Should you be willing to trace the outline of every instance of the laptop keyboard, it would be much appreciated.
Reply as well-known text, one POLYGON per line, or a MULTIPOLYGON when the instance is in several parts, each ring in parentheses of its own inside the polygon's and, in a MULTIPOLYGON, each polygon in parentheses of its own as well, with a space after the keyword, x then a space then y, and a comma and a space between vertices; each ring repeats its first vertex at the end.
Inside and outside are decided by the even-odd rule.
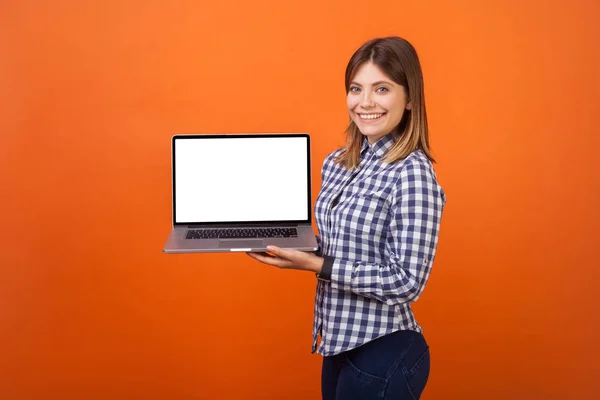
POLYGON ((219 238, 224 239, 247 238, 290 238, 297 237, 297 228, 244 228, 240 229, 220 228, 214 229, 191 229, 187 231, 186 239, 210 239, 219 238))

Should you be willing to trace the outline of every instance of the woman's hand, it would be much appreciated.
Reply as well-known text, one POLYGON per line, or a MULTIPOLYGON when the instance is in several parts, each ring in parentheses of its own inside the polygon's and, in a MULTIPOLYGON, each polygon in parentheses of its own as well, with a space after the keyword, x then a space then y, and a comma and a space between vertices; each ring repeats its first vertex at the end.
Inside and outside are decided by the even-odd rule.
POLYGON ((265 264, 272 265, 284 269, 291 269, 311 271, 320 274, 324 259, 312 253, 296 250, 290 250, 282 249, 276 246, 267 246, 267 252, 263 253, 250 252, 246 253, 251 257, 265 264), (274 254, 270 256, 268 253, 274 254))

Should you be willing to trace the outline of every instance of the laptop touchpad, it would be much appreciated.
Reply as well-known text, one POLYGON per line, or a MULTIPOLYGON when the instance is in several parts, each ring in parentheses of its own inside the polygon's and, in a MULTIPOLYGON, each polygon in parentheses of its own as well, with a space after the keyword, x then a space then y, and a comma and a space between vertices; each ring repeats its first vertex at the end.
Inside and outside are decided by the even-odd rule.
POLYGON ((263 239, 245 240, 225 240, 221 239, 219 242, 219 248, 252 248, 263 247, 263 239))

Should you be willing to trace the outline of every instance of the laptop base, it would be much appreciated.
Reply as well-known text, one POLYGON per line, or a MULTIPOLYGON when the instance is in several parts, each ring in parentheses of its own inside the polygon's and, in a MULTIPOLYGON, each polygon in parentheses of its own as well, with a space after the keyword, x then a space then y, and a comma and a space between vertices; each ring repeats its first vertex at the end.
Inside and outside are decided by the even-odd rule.
MULTIPOLYGON (((272 245, 286 249, 294 249, 304 251, 317 251, 317 245, 316 238, 310 225, 297 225, 298 236, 291 238, 263 238, 251 239, 247 238, 231 239, 221 239, 217 238, 203 239, 186 239, 186 237, 189 227, 177 227, 173 229, 163 249, 164 252, 169 254, 184 253, 205 253, 209 252, 218 253, 241 252, 265 252, 268 245, 272 245)), ((193 229, 198 229, 195 225, 193 229)))

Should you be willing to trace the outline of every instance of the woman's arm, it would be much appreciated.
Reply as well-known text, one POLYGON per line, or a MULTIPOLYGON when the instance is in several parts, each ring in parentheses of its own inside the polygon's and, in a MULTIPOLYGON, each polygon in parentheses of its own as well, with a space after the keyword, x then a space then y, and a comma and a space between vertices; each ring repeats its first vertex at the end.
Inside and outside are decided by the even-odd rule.
POLYGON ((390 209, 393 214, 387 233, 385 252, 386 262, 378 264, 352 261, 348 259, 325 257, 320 278, 325 280, 330 273, 330 280, 333 288, 352 292, 379 300, 391 305, 415 301, 421 294, 429 276, 436 250, 442 210, 446 201, 445 195, 436 180, 432 168, 424 162, 409 163, 402 171, 390 200, 390 209))

